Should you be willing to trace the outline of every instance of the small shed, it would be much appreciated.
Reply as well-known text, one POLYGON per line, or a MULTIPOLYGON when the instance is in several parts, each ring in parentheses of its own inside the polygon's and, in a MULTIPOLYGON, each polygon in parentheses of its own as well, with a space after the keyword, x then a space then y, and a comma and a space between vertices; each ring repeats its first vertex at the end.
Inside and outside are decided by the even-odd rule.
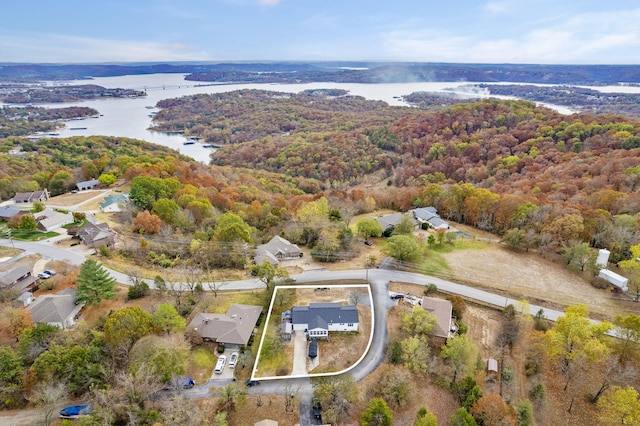
POLYGON ((497 359, 489 358, 487 362, 487 378, 490 379, 494 379, 498 377, 499 375, 498 365, 498 361, 496 360, 497 359))
POLYGON ((23 308, 28 306, 35 300, 33 296, 33 293, 29 292, 24 292, 14 300, 13 305, 14 307, 19 308, 23 308))

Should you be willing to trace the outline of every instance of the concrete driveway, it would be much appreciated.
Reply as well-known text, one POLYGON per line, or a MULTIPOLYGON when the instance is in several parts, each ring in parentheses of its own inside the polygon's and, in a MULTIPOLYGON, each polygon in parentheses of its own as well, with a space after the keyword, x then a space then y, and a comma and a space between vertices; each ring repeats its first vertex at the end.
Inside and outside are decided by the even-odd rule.
POLYGON ((291 376, 302 376, 307 374, 306 364, 307 356, 307 342, 304 331, 295 331, 293 341, 294 347, 293 366, 291 376))
POLYGON ((227 359, 225 366, 221 374, 216 374, 213 370, 210 380, 215 380, 228 381, 234 379, 234 374, 235 370, 229 366, 230 357, 233 352, 239 352, 235 349, 230 349, 226 348, 224 353, 219 355, 225 355, 227 359))

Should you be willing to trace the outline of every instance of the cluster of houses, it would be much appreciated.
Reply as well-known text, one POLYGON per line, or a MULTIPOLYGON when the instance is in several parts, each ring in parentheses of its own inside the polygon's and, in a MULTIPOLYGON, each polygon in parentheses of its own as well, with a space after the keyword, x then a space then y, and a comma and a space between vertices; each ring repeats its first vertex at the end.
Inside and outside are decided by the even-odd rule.
MULTIPOLYGON (((76 290, 71 288, 65 289, 55 294, 47 294, 34 299, 34 292, 42 282, 42 274, 35 275, 31 267, 23 266, 15 266, 0 272, 0 289, 12 298, 14 306, 28 309, 34 323, 46 323, 65 329, 73 327, 84 304, 77 303, 76 290)), ((33 213, 25 209, 23 205, 49 201, 50 193, 46 190, 19 193, 14 196, 12 204, 0 206, 0 220, 5 222, 22 215, 33 214, 38 230, 44 232, 54 231, 71 224, 75 221, 72 213, 53 209, 48 207, 39 212, 33 213)), ((96 224, 88 221, 83 227, 69 233, 77 237, 88 247, 97 248, 104 246, 113 246, 115 242, 116 232, 110 229, 106 223, 96 224)), ((128 200, 126 194, 114 194, 106 197, 101 206, 102 210, 106 212, 122 211, 128 200)), ((76 186, 79 190, 93 189, 101 183, 94 179, 88 181, 78 182, 76 186)))
POLYGON ((16 266, 4 272, 0 272, 0 291, 7 292, 13 292, 16 296, 13 300, 13 307, 28 309, 34 323, 44 323, 54 325, 63 329, 72 328, 84 304, 78 304, 76 298, 76 290, 71 288, 63 290, 56 294, 50 294, 34 298, 33 293, 40 283, 41 278, 33 274, 32 269, 26 266, 16 266))

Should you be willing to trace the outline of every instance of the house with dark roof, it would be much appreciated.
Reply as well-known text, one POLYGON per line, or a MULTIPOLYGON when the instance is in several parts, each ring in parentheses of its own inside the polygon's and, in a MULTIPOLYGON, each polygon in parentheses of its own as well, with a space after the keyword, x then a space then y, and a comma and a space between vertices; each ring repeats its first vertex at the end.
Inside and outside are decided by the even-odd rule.
POLYGON ((68 329, 74 326, 76 319, 85 303, 77 303, 76 290, 72 288, 68 288, 56 294, 39 296, 28 308, 34 323, 44 323, 56 326, 63 329, 68 329))
MULTIPOLYGON (((310 339, 319 338, 327 338, 330 331, 357 331, 359 327, 359 318, 357 306, 353 305, 341 305, 336 302, 330 302, 328 303, 311 303, 307 306, 293 306, 290 312, 290 319, 293 331, 304 331, 310 339)), ((287 317, 286 321, 290 321, 287 317)))
POLYGON ((419 223, 427 223, 430 228, 437 229, 441 229, 445 230, 451 228, 447 222, 440 218, 435 207, 427 207, 425 208, 418 208, 410 210, 409 211, 419 223))
POLYGON ((81 191, 84 190, 92 189, 99 185, 100 183, 101 182, 96 179, 90 179, 92 180, 78 182, 76 185, 77 189, 81 191))
POLYGON ((48 190, 44 189, 45 190, 29 192, 17 193, 13 198, 14 203, 32 203, 38 201, 43 202, 47 201, 50 197, 48 190))
POLYGON ((303 256, 303 253, 298 246, 279 236, 274 236, 268 243, 258 246, 255 258, 255 263, 259 265, 265 260, 275 266, 278 266, 280 260, 299 258, 303 256))
POLYGON ((234 347, 242 347, 246 346, 251 336, 259 318, 263 308, 260 306, 237 304, 233 304, 225 314, 205 313, 198 313, 189 324, 187 328, 187 333, 193 336, 199 336, 205 341, 210 341, 234 347))
POLYGON ((116 232, 110 229, 107 223, 95 224, 88 221, 78 232, 78 236, 85 245, 95 248, 105 246, 112 247, 115 243, 116 232))
POLYGON ((34 216, 39 230, 45 232, 51 231, 59 228, 65 225, 73 223, 74 221, 73 215, 70 213, 64 213, 56 211, 50 208, 46 208, 46 209, 40 212, 35 213, 34 216))
POLYGON ((458 328, 452 318, 452 303, 448 300, 423 296, 421 303, 422 308, 434 316, 436 320, 436 324, 431 333, 432 335, 446 339, 453 337, 458 328))

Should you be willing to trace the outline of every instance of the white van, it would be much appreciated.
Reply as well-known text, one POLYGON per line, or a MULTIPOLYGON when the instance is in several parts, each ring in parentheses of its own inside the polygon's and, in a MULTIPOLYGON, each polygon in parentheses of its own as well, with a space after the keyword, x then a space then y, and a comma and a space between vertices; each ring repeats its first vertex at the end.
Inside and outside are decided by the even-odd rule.
POLYGON ((229 367, 233 369, 234 368, 235 368, 239 355, 238 352, 235 352, 231 354, 229 363, 229 367))
POLYGON ((221 355, 218 359, 217 364, 216 362, 215 371, 214 369, 215 374, 220 374, 223 372, 226 362, 226 357, 225 355, 221 355))

